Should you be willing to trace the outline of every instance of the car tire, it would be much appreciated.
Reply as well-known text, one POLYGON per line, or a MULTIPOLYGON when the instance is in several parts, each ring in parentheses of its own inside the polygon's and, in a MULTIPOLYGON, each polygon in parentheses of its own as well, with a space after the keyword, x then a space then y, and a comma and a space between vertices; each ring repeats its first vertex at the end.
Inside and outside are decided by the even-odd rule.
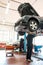
POLYGON ((28 25, 29 23, 28 27, 31 32, 33 32, 37 30, 39 26, 39 22, 35 19, 30 19, 28 25))

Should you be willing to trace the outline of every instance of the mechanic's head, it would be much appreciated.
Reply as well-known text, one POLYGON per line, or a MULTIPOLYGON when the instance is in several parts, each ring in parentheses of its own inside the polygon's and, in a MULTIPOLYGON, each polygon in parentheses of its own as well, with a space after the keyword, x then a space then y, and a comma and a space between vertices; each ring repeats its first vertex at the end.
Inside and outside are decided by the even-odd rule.
POLYGON ((21 4, 18 8, 18 10, 21 16, 27 15, 31 15, 32 13, 31 11, 30 13, 30 8, 32 8, 32 6, 28 3, 25 3, 21 4))

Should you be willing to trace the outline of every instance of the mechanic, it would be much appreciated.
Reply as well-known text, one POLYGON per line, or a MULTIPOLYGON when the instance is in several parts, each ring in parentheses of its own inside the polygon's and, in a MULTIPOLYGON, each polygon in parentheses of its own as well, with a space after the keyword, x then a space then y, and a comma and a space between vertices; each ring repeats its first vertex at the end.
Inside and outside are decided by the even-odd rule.
MULTIPOLYGON (((34 32, 29 32, 27 36, 27 52, 26 59, 27 61, 31 61, 32 49, 33 45, 32 42, 34 35, 35 37, 34 32)), ((30 5, 29 3, 23 3, 25 4, 21 4, 18 8, 19 14, 20 12, 21 17, 27 15, 33 15, 33 12, 32 13, 31 9, 34 10, 33 9, 30 5)))
POLYGON ((34 32, 29 32, 27 36, 27 51, 26 60, 28 61, 32 61, 31 58, 33 45, 32 43, 33 39, 35 36, 34 32))

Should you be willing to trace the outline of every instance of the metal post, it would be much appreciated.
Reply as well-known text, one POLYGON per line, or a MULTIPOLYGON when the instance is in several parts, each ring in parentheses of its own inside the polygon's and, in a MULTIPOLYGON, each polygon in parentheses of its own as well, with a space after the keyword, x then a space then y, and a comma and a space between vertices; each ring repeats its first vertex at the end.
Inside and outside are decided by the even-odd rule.
POLYGON ((26 52, 26 32, 24 35, 24 52, 26 52))

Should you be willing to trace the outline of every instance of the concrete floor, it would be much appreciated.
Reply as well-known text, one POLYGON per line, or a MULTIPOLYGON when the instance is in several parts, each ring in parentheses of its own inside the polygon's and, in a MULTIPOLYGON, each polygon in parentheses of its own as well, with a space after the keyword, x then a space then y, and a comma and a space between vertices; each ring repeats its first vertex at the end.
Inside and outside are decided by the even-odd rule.
POLYGON ((14 52, 14 57, 6 57, 6 51, 4 50, 0 50, 0 65, 43 65, 43 61, 40 60, 33 57, 32 58, 33 62, 27 62, 26 59, 26 55, 24 55, 17 53, 19 54, 15 53, 14 52))

